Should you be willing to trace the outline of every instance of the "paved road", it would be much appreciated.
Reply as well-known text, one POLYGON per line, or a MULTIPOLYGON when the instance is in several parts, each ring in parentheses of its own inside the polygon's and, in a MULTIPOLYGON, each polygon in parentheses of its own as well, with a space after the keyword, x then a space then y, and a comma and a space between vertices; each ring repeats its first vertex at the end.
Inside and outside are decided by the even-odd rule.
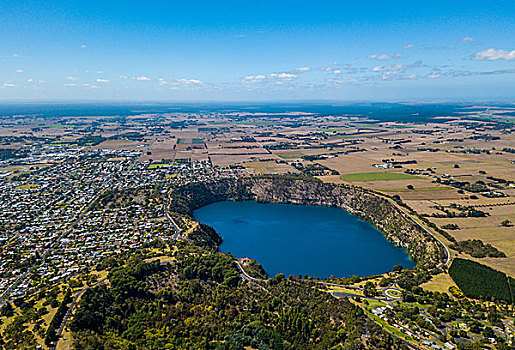
POLYGON ((167 196, 167 200, 165 206, 165 215, 168 220, 173 227, 175 231, 175 232, 172 236, 172 240, 176 241, 180 239, 184 239, 184 237, 181 233, 182 229, 178 226, 170 215, 169 213, 170 191, 167 196))
POLYGON ((108 278, 105 278, 77 292, 73 300, 64 317, 60 327, 56 335, 57 340, 54 346, 48 348, 52 349, 56 349, 58 343, 60 339, 66 325, 80 296, 87 290, 100 284, 104 283, 107 279, 108 278))
POLYGON ((444 243, 425 227, 412 217, 411 214, 407 213, 405 210, 392 200, 388 199, 390 198, 382 197, 387 200, 395 207, 400 211, 406 215, 409 219, 423 230, 435 239, 445 250, 446 254, 446 258, 445 262, 444 262, 437 267, 440 268, 443 266, 448 264, 450 260, 450 253, 448 249, 444 243))
POLYGON ((239 262, 235 260, 235 262, 240 272, 240 277, 247 280, 257 282, 266 282, 269 280, 265 279, 260 279, 249 276, 244 270, 240 263, 239 262))
POLYGON ((346 285, 342 285, 333 283, 323 282, 319 282, 317 283, 329 286, 332 286, 349 289, 359 290, 363 290, 363 287, 350 286, 346 285))

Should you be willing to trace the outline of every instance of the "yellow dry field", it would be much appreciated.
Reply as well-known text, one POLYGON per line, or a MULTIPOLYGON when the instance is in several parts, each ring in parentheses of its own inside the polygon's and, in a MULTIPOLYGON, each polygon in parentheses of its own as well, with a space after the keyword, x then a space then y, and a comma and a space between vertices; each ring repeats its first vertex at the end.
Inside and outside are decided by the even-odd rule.
MULTIPOLYGON (((208 152, 204 149, 193 149, 189 150, 185 150, 177 151, 176 150, 175 157, 176 160, 181 159, 188 159, 192 161, 206 161, 209 159, 208 152)), ((156 157, 154 158, 156 159, 152 158, 155 160, 161 160, 156 157)))
POLYGON ((413 179, 391 180, 366 181, 362 182, 356 181, 351 183, 353 184, 382 191, 389 192, 417 192, 421 190, 425 190, 429 189, 446 187, 436 184, 432 183, 432 179, 426 179, 422 178, 420 179, 413 179), (414 187, 414 190, 408 190, 406 186, 411 185, 414 187))
POLYGON ((251 149, 243 148, 218 148, 216 149, 209 149, 209 151, 208 151, 210 155, 224 155, 228 156, 237 155, 270 155, 268 151, 266 149, 262 148, 249 148, 251 149))
POLYGON ((9 171, 14 172, 18 171, 21 172, 30 171, 32 167, 33 169, 31 170, 36 170, 42 168, 48 167, 50 165, 48 164, 31 164, 29 165, 11 165, 6 167, 0 168, 3 171, 9 171))
POLYGON ((437 275, 433 276, 431 280, 421 285, 421 287, 425 290, 436 292, 444 293, 444 292, 448 294, 448 289, 452 286, 457 286, 449 275, 445 273, 442 273, 437 275))
POLYGON ((372 172, 381 172, 382 170, 372 166, 378 162, 361 156, 349 154, 350 155, 341 155, 337 157, 318 161, 317 162, 329 168, 337 171, 341 174, 365 173, 372 172))
POLYGON ((287 151, 272 151, 274 154, 285 160, 291 161, 292 160, 301 159, 302 155, 303 156, 307 154, 303 152, 305 151, 295 150, 289 150, 287 151))
POLYGON ((458 199, 464 197, 457 193, 456 189, 448 189, 450 190, 442 189, 436 190, 424 190, 404 191, 400 192, 390 191, 385 192, 385 194, 392 195, 399 195, 403 201, 430 200, 434 201, 439 200, 451 200, 456 203, 458 199))
POLYGON ((129 150, 138 149, 138 147, 136 147, 142 143, 134 141, 128 140, 107 140, 95 146, 92 146, 93 149, 103 149, 124 150, 129 150))
POLYGON ((152 154, 147 154, 147 152, 141 156, 140 160, 143 161, 150 160, 157 161, 161 161, 162 159, 167 160, 171 160, 175 159, 176 153, 174 147, 176 143, 176 139, 170 138, 165 139, 158 139, 154 141, 148 150, 152 154))
POLYGON ((290 172, 293 173, 298 173, 299 171, 293 167, 287 164, 282 163, 278 163, 275 161, 264 161, 260 162, 254 162, 244 163, 243 166, 254 171, 254 174, 258 175, 261 174, 282 174, 290 172))
POLYGON ((430 215, 434 213, 442 213, 434 208, 435 204, 435 202, 431 200, 425 199, 413 199, 411 200, 404 200, 405 203, 411 208, 421 215, 430 215))
POLYGON ((223 166, 227 166, 231 165, 240 164, 244 165, 245 163, 254 162, 261 160, 274 160, 278 158, 274 155, 268 154, 258 154, 236 155, 220 155, 216 154, 209 156, 211 160, 214 165, 223 166))
POLYGON ((481 239, 485 244, 488 243, 506 254, 508 258, 485 258, 478 261, 505 272, 512 276, 515 276, 515 226, 507 227, 502 226, 501 221, 508 220, 515 223, 515 206, 504 206, 500 207, 477 208, 490 214, 490 216, 478 218, 429 218, 440 227, 447 224, 456 224, 461 228, 458 230, 453 230, 448 232, 459 241, 470 239, 481 239))
POLYGON ((454 176, 457 180, 461 178, 478 175, 480 170, 486 172, 488 176, 500 177, 509 180, 515 180, 515 167, 511 162, 514 157, 508 155, 484 154, 475 155, 471 154, 460 154, 437 152, 438 153, 424 152, 417 152, 415 157, 418 161, 417 167, 424 168, 431 167, 436 168, 436 174, 448 174, 454 176), (456 163, 460 168, 454 168, 456 163))

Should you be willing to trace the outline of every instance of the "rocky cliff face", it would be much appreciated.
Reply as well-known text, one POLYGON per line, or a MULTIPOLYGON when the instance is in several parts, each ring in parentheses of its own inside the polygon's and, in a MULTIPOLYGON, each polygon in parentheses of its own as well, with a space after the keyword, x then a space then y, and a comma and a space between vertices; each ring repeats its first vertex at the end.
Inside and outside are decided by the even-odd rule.
POLYGON ((285 178, 247 178, 236 180, 230 180, 213 183, 203 183, 188 185, 177 190, 170 204, 170 210, 179 209, 178 211, 191 216, 191 211, 201 206, 220 200, 239 200, 252 199, 263 202, 329 206, 342 208, 365 221, 369 222, 384 234, 386 238, 398 246, 405 248, 412 259, 416 261, 418 267, 430 268, 436 266, 445 259, 445 252, 437 241, 409 219, 387 200, 357 187, 351 186, 328 184, 320 182, 285 178))

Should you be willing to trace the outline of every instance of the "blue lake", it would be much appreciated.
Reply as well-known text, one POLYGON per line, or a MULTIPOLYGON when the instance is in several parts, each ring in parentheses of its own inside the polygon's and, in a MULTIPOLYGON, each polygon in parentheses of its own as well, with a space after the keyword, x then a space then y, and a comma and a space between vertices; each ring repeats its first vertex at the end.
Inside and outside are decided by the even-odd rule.
POLYGON ((257 203, 253 201, 238 202, 225 201, 214 203, 195 210, 193 215, 197 220, 213 227, 223 237, 223 242, 219 249, 223 252, 229 252, 237 257, 250 257, 262 264, 269 276, 274 277, 278 272, 287 275, 305 275, 323 277, 335 276, 342 277, 353 275, 366 276, 390 271, 397 264, 411 268, 414 264, 405 251, 387 240, 382 233, 369 224, 341 209, 331 207, 257 203))

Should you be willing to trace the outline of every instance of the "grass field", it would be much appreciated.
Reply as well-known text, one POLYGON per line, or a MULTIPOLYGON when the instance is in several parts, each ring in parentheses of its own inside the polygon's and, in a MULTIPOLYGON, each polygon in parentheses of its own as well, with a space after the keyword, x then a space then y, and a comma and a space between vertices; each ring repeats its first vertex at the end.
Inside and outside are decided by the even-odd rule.
POLYGON ((300 158, 305 155, 305 154, 299 151, 293 151, 291 152, 277 153, 277 156, 284 159, 291 159, 300 158))
POLYGON ((202 144, 206 143, 204 141, 204 139, 200 138, 193 138, 192 140, 192 144, 202 144))
POLYGON ((419 179, 420 177, 412 175, 401 173, 396 173, 374 172, 368 172, 366 173, 348 174, 342 175, 342 180, 350 182, 357 182, 380 181, 397 180, 412 179, 419 179))
POLYGON ((21 185, 17 187, 15 188, 17 189, 33 189, 38 188, 41 186, 37 184, 23 184, 25 185, 21 185))
POLYGON ((250 169, 254 170, 256 174, 279 174, 291 172, 297 173, 299 171, 287 164, 281 163, 277 163, 274 161, 263 161, 261 162, 254 162, 244 163, 243 166, 250 169))
POLYGON ((441 186, 443 187, 418 188, 410 189, 405 188, 405 189, 399 188, 401 189, 394 189, 396 188, 390 189, 377 189, 377 190, 385 192, 401 192, 420 191, 435 191, 448 190, 453 188, 441 186))
POLYGON ((167 167, 173 165, 177 165, 177 163, 154 163, 156 164, 151 164, 146 168, 149 169, 154 169, 163 167, 167 167))
POLYGON ((345 287, 330 286, 326 286, 327 290, 331 291, 332 292, 346 293, 353 294, 363 295, 362 291, 360 290, 344 288, 345 287))
POLYGON ((457 286, 449 275, 445 273, 442 273, 437 275, 433 276, 431 280, 421 285, 422 289, 433 291, 433 292, 448 293, 448 289, 452 286, 457 286))

